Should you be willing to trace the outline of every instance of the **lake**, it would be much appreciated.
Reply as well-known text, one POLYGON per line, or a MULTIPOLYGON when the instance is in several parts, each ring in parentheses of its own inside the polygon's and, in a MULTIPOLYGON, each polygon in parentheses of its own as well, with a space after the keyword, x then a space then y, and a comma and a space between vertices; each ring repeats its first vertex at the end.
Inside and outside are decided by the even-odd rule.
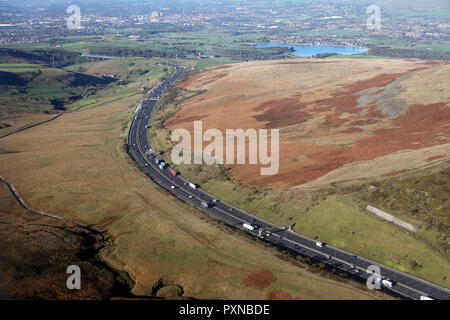
POLYGON ((364 48, 350 47, 327 46, 321 45, 301 45, 279 44, 275 44, 269 43, 271 44, 257 44, 255 47, 259 49, 263 48, 274 47, 287 47, 292 48, 295 50, 293 54, 296 56, 305 57, 309 57, 317 54, 324 53, 333 53, 345 55, 358 54, 364 53, 369 50, 364 48))

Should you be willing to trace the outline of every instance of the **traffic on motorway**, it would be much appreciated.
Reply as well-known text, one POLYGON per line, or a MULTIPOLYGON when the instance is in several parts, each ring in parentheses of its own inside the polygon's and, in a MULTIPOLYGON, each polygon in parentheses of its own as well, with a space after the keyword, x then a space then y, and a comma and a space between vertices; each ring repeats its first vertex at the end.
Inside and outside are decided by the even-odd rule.
POLYGON ((186 71, 185 67, 176 65, 171 76, 165 79, 147 95, 135 111, 128 137, 129 152, 134 159, 153 180, 185 201, 195 205, 230 224, 266 241, 341 270, 364 281, 370 278, 379 287, 410 299, 421 300, 450 300, 450 290, 441 287, 429 282, 355 255, 351 253, 301 235, 287 228, 278 226, 262 219, 223 201, 204 191, 200 187, 185 179, 177 172, 170 168, 165 162, 158 158, 158 154, 151 146, 148 140, 148 127, 154 109, 164 92, 186 71), (377 273, 372 272, 378 268, 377 273))

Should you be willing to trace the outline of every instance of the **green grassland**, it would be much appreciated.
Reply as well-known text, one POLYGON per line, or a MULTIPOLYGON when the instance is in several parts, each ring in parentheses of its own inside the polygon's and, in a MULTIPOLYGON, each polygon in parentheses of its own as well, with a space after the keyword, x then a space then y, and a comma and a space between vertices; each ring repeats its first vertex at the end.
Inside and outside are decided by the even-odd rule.
POLYGON ((70 105, 71 109, 76 110, 95 107, 107 104, 113 101, 143 93, 142 89, 147 90, 159 81, 158 80, 166 76, 171 72, 171 68, 160 64, 158 60, 139 58, 125 58, 127 59, 103 61, 94 63, 84 63, 67 67, 73 70, 83 71, 87 74, 93 75, 108 74, 112 74, 124 81, 115 83, 100 91, 70 105), (136 86, 128 86, 127 83, 141 84, 141 90, 136 86))
POLYGON ((112 74, 124 81, 129 82, 143 82, 165 76, 170 71, 170 67, 162 65, 160 60, 143 58, 126 58, 118 60, 113 60, 99 61, 94 63, 90 62, 86 62, 78 64, 74 64, 64 69, 69 70, 86 73, 91 75, 98 76, 105 74, 112 74))
POLYGON ((377 45, 388 46, 394 49, 407 49, 420 51, 443 52, 450 52, 450 44, 436 43, 438 42, 427 44, 408 44, 407 42, 392 38, 383 38, 385 39, 373 40, 368 40, 366 44, 372 44, 377 45))
MULTIPOLYGON (((170 72, 170 67, 160 65, 158 61, 150 59, 130 59, 121 60, 77 63, 63 68, 53 68, 37 64, 0 64, 0 71, 8 75, 14 75, 23 81, 23 85, 12 85, 8 83, 3 84, 4 89, 0 95, 2 97, 1 104, 10 111, 20 108, 30 109, 27 111, 43 111, 52 109, 51 100, 56 99, 67 99, 73 96, 79 96, 88 100, 92 100, 92 96, 103 89, 119 89, 118 92, 127 90, 120 90, 124 83, 108 81, 102 78, 102 74, 114 74, 117 78, 126 82, 141 82, 144 86, 147 82, 156 80, 165 76, 170 72)), ((85 101, 77 101, 74 105, 78 106, 85 101)), ((67 101, 68 108, 72 102, 67 101)))
MULTIPOLYGON (((140 58, 128 58, 118 60, 79 62, 60 68, 55 68, 44 64, 30 63, 6 63, 0 64, 0 108, 1 134, 6 134, 51 118, 56 113, 98 107, 106 105, 124 98, 143 94, 171 71, 171 67, 163 65, 159 60, 140 58), (112 74, 117 78, 113 79, 103 77, 104 74, 112 74)), ((34 50, 33 62, 39 57, 34 50)))
POLYGON ((63 70, 36 65, 15 65, 0 65, 0 71, 5 72, 5 75, 17 76, 23 82, 18 85, 11 85, 7 83, 2 86, 4 90, 0 93, 0 103, 3 112, 41 112, 54 110, 53 100, 63 100, 69 102, 72 97, 82 97, 89 88, 104 87, 109 83, 101 78, 63 70))

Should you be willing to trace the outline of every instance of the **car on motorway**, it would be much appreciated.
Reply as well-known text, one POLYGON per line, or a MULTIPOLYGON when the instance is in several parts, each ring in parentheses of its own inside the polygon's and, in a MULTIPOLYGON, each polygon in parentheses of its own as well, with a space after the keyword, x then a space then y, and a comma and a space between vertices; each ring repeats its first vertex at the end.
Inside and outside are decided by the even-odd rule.
POLYGON ((316 246, 321 247, 321 248, 325 247, 325 243, 318 241, 316 242, 316 246))
POLYGON ((206 202, 201 202, 201 205, 206 208, 209 208, 210 206, 210 204, 206 202))
POLYGON ((171 189, 174 189, 177 188, 173 185, 171 185, 171 189))

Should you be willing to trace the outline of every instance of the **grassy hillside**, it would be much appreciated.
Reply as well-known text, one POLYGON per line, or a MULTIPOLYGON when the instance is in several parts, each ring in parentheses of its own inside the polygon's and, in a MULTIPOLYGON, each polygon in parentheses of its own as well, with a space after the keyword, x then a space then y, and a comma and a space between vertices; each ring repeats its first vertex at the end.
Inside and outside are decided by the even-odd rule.
POLYGON ((87 61, 81 58, 79 54, 60 49, 43 49, 1 48, 0 65, 0 136, 52 118, 56 113, 98 106, 110 101, 114 101, 123 97, 135 95, 149 89, 156 81, 170 72, 170 67, 165 66, 156 60, 132 58, 112 61, 87 61), (141 87, 130 87, 127 83, 139 83, 141 87), (113 77, 102 77, 106 74, 115 76, 113 77))
POLYGON ((2 112, 38 112, 55 110, 59 111, 67 109, 64 104, 80 99, 84 96, 94 93, 99 89, 107 85, 112 82, 103 78, 80 73, 51 68, 44 67, 40 65, 26 64, 0 64, 0 85, 1 89, 0 98, 0 104, 2 112))
MULTIPOLYGON (((202 165, 172 165, 185 177, 220 198, 280 225, 295 224, 296 231, 379 262, 445 286, 450 287, 449 215, 448 192, 450 184, 448 177, 448 145, 443 137, 441 144, 421 149, 400 151, 384 157, 376 157, 371 161, 358 161, 324 176, 320 183, 292 188, 263 186, 253 181, 259 178, 258 172, 249 171, 248 165, 226 167, 202 165), (368 205, 373 205, 421 228, 415 235, 366 213, 364 208, 368 205)), ((200 73, 167 94, 153 116, 149 136, 156 150, 161 151, 161 157, 170 163, 170 131, 177 127, 190 129, 188 121, 203 119, 203 130, 213 127, 219 128, 228 121, 228 128, 250 127, 259 125, 255 121, 255 107, 269 101, 280 109, 280 113, 272 113, 276 119, 291 120, 295 114, 294 109, 271 96, 264 101, 260 99, 264 94, 296 95, 307 100, 320 99, 320 107, 314 108, 314 104, 299 105, 297 109, 320 110, 319 120, 330 114, 324 108, 327 90, 315 90, 313 80, 329 87, 331 82, 324 79, 331 74, 316 72, 313 78, 309 78, 306 72, 294 72, 290 82, 287 69, 295 69, 293 63, 273 62, 251 64, 252 68, 246 69, 250 64, 238 65, 228 68, 219 68, 200 73), (225 75, 233 69, 236 73, 237 85, 225 75), (242 90, 235 100, 227 93, 242 90), (179 123, 165 125, 174 119, 180 119, 179 123), (252 76, 249 84, 245 82, 254 73, 261 76, 252 76), (312 80, 307 82, 307 88, 300 87, 305 83, 305 79, 312 80), (282 114, 283 107, 292 113, 282 114), (288 85, 294 88, 282 93, 288 85), (278 90, 268 90, 279 84, 278 90), (221 96, 220 88, 225 90, 221 96), (249 94, 253 90, 256 96, 249 94)), ((448 74, 448 66, 442 66, 411 75, 398 84, 398 93, 392 89, 387 90, 397 107, 414 104, 448 100, 448 91, 442 79, 448 74)), ((282 128, 281 142, 287 141, 292 144, 285 150, 286 156, 280 155, 281 161, 292 168, 299 167, 300 154, 309 151, 304 144, 291 145, 300 139, 306 143, 324 143, 343 148, 353 144, 338 135, 333 135, 335 128, 307 126, 302 122, 282 128), (297 158, 291 157, 295 151, 297 158)), ((346 75, 348 68, 344 59, 318 66, 324 66, 323 71, 333 69, 333 80, 335 74, 346 75)), ((433 130, 432 126, 422 124, 424 117, 414 121, 413 135, 417 145, 420 131, 433 130)), ((381 68, 403 67, 400 61, 377 60, 376 64, 381 68)), ((350 62, 355 77, 365 73, 367 69, 358 73, 357 69, 367 63, 355 60, 350 62)), ((350 100, 343 95, 330 104, 346 108, 350 100)), ((331 155, 323 158, 329 163, 323 167, 327 170, 335 165, 336 158, 331 155)), ((307 172, 303 169, 289 173, 293 178, 303 178, 307 172)), ((338 123, 349 117, 348 113, 330 120, 338 123)), ((299 65, 308 63, 309 72, 314 73, 314 63, 298 61, 299 65)), ((443 113, 438 117, 443 124, 448 123, 448 117, 443 113)), ((358 138, 359 130, 349 134, 350 139, 358 138)), ((363 81, 359 80, 353 86, 360 86, 363 81)))

